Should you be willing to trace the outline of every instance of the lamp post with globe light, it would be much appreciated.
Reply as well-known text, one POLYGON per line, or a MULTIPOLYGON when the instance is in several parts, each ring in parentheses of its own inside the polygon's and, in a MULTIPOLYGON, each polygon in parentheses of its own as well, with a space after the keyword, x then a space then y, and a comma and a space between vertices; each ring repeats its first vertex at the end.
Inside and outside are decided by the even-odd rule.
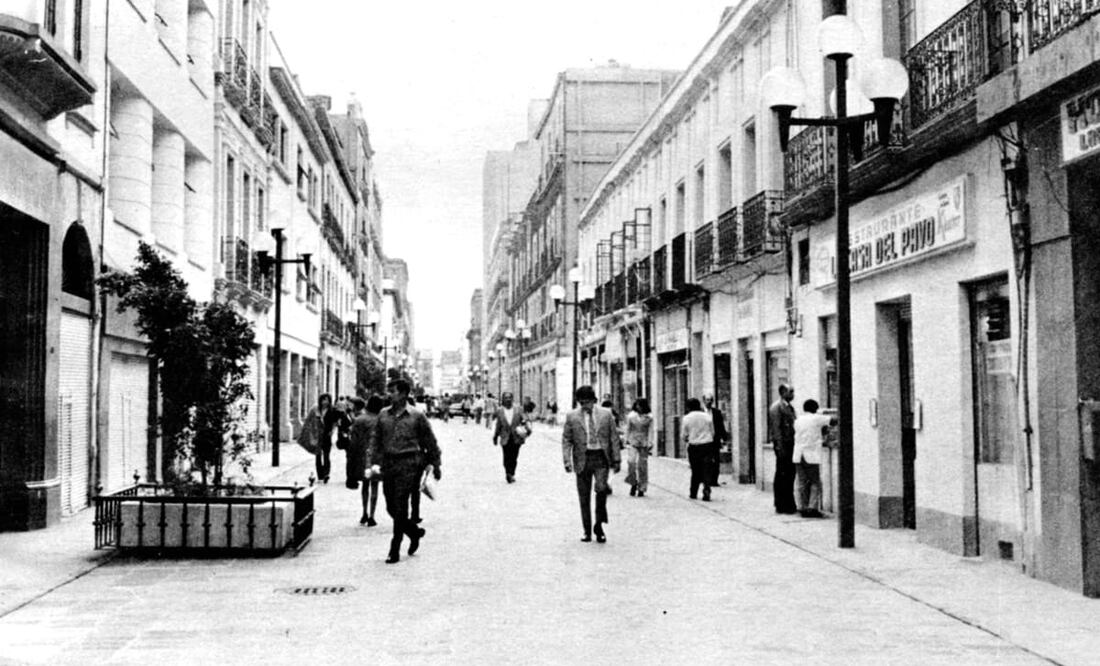
POLYGON ((573 301, 565 300, 566 293, 563 286, 555 284, 550 287, 549 293, 554 302, 555 308, 565 305, 573 307, 572 381, 571 400, 575 401, 578 373, 579 325, 579 317, 580 309, 588 306, 594 298, 594 289, 589 285, 582 285, 582 275, 579 267, 575 266, 568 271, 569 282, 573 284, 573 301))
POLYGON ((253 240, 253 247, 256 252, 260 269, 265 276, 274 268, 274 319, 272 403, 272 467, 278 467, 280 463, 281 415, 281 340, 282 310, 281 301, 283 280, 282 266, 300 264, 304 266, 307 283, 309 282, 312 251, 299 251, 294 259, 283 259, 286 240, 283 225, 271 224, 269 235, 258 229, 253 240))
POLYGON ((531 338, 532 334, 524 319, 517 319, 515 322, 515 328, 508 328, 504 334, 505 338, 511 343, 514 342, 518 344, 519 350, 519 361, 518 366, 519 370, 518 383, 518 397, 521 408, 524 403, 523 388, 523 360, 524 350, 527 343, 531 338))
POLYGON ((838 337, 839 430, 838 453, 838 545, 842 548, 854 548, 854 508, 851 349, 849 201, 849 150, 861 152, 863 127, 870 120, 876 121, 879 141, 885 147, 889 142, 894 106, 904 95, 908 87, 908 74, 900 62, 887 58, 876 58, 858 64, 861 75, 858 88, 848 80, 849 63, 862 46, 862 34, 857 24, 846 14, 835 14, 824 19, 819 30, 820 51, 835 67, 836 90, 833 101, 835 118, 795 118, 792 113, 804 102, 805 85, 798 71, 788 67, 773 68, 761 79, 761 96, 777 117, 781 150, 786 153, 791 125, 836 127, 835 201, 836 221, 836 274, 838 337), (856 104, 856 114, 849 115, 848 105, 850 93, 856 104), (873 105, 873 111, 864 113, 860 106, 868 107, 867 98, 873 105))

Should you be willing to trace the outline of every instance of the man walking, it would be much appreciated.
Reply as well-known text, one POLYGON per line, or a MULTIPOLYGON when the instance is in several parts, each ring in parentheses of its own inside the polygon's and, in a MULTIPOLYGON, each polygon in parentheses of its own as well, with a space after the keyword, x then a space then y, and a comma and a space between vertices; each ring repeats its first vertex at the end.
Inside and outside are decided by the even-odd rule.
POLYGON ((426 467, 430 467, 436 481, 441 478, 441 453, 429 422, 422 412, 408 409, 409 384, 402 379, 390 381, 387 388, 391 406, 383 411, 379 418, 378 433, 371 448, 370 462, 383 474, 383 493, 386 500, 387 511, 393 520, 393 531, 387 563, 399 562, 403 536, 407 535, 410 540, 408 555, 415 555, 426 530, 417 526, 409 514, 411 497, 419 494, 421 479, 426 467))
POLYGON ((503 460, 507 483, 515 483, 515 473, 520 449, 530 432, 530 426, 527 415, 514 406, 512 393, 506 392, 502 394, 501 405, 497 412, 493 437, 494 446, 499 444, 502 448, 503 460))
POLYGON ((790 401, 794 398, 794 389, 782 383, 778 389, 779 397, 768 409, 768 440, 773 447, 776 460, 776 469, 773 483, 774 503, 776 512, 780 514, 793 514, 797 511, 794 498, 794 488, 795 470, 793 462, 794 433, 795 411, 790 401))
POLYGON ((584 534, 582 541, 590 542, 594 532, 599 543, 607 541, 602 525, 608 521, 607 506, 607 496, 611 492, 608 484, 609 468, 617 473, 621 466, 619 433, 610 410, 595 406, 596 395, 592 387, 586 385, 578 388, 574 397, 580 406, 567 414, 562 437, 563 459, 566 473, 576 473, 576 482, 584 534), (594 484, 596 493, 595 524, 593 528, 591 512, 591 495, 594 484))

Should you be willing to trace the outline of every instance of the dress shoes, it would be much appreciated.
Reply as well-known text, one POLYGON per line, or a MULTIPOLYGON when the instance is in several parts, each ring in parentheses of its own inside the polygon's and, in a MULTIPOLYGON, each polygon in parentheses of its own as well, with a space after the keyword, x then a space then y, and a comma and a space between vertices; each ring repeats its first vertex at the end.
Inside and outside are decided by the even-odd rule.
POLYGON ((798 511, 802 518, 823 518, 824 514, 816 509, 811 509, 807 510, 798 511))
POLYGON ((365 513, 361 518, 359 522, 360 525, 364 525, 367 524, 370 519, 369 518, 365 513))
POLYGON ((636 496, 640 498, 645 496, 645 492, 639 489, 636 496))
POLYGON ((419 547, 421 538, 426 535, 426 530, 422 528, 417 528, 413 535, 410 535, 410 544, 408 549, 408 553, 410 556, 415 554, 419 547))
POLYGON ((638 492, 637 486, 632 484, 630 492, 630 496, 637 496, 638 492))
POLYGON ((600 524, 597 524, 594 528, 594 532, 596 539, 598 543, 606 543, 606 536, 600 524))
POLYGON ((377 525, 377 524, 376 520, 371 517, 368 517, 366 521, 367 526, 369 527, 373 527, 377 525))

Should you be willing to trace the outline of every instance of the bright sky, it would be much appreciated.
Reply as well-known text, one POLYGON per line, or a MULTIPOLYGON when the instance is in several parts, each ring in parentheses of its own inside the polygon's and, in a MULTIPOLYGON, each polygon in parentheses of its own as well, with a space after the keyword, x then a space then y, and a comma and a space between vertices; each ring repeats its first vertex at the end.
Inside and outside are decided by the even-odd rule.
POLYGON ((384 245, 387 255, 406 259, 410 273, 410 299, 414 304, 416 346, 438 350, 463 348, 470 320, 469 301, 474 289, 481 287, 481 172, 486 151, 507 150, 526 136, 527 101, 550 96, 558 72, 570 67, 589 67, 613 59, 637 68, 685 69, 716 29, 723 8, 740 0, 691 0, 675 3, 668 0, 558 0, 554 2, 430 0, 272 0, 269 18, 274 34, 306 94, 331 94, 340 113, 353 92, 362 103, 376 154, 376 174, 383 199, 384 245))

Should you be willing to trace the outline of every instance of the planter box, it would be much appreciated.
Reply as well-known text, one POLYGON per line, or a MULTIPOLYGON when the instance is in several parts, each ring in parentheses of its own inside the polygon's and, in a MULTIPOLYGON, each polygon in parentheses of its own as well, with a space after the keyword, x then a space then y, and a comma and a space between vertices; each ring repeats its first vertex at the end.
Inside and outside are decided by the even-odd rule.
POLYGON ((260 487, 255 495, 219 497, 188 497, 171 495, 169 489, 155 484, 138 484, 117 492, 95 497, 95 547, 134 550, 181 551, 233 554, 279 554, 289 547, 299 550, 307 544, 312 532, 314 488, 274 486, 260 487))

